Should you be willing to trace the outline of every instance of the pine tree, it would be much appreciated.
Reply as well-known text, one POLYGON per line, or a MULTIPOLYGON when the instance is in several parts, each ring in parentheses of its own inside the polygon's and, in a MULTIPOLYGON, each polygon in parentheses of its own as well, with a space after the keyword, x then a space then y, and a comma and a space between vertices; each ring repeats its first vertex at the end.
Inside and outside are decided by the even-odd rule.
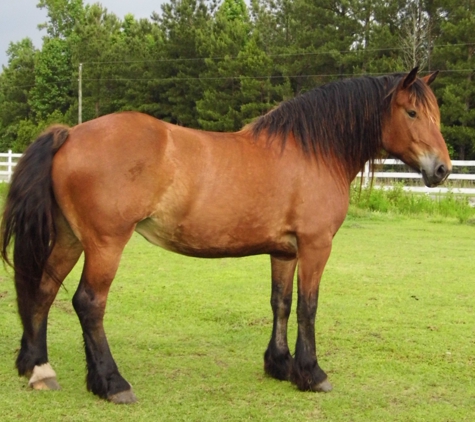
POLYGON ((473 71, 475 67, 475 1, 471 0, 459 1, 445 1, 445 19, 441 24, 441 34, 433 54, 433 62, 441 69, 443 76, 438 82, 437 91, 438 95, 441 100, 441 112, 444 137, 454 151, 455 157, 462 160, 471 158, 475 158, 475 91, 473 71))
POLYGON ((152 20, 157 23, 162 35, 162 40, 157 46, 155 57, 156 62, 151 70, 155 80, 150 81, 149 88, 152 96, 151 100, 156 104, 154 115, 170 122, 190 127, 199 127, 196 103, 203 96, 203 91, 199 78, 206 67, 203 59, 200 59, 199 35, 208 24, 213 6, 208 4, 203 0, 170 0, 170 2, 162 5, 162 12, 153 14, 152 20))
POLYGON ((246 3, 242 0, 224 0, 207 29, 201 33, 200 50, 203 55, 209 57, 205 60, 206 70, 200 74, 203 90, 203 97, 196 102, 199 117, 198 121, 203 129, 215 131, 230 131, 239 130, 243 124, 240 107, 243 102, 241 94, 241 71, 238 57, 241 51, 245 48, 250 36, 250 23, 246 3))

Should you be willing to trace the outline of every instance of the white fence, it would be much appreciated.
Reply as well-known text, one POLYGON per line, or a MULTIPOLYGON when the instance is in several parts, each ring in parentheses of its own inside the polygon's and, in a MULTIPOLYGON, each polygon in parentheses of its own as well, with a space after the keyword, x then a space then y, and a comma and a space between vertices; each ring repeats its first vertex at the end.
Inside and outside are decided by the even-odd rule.
POLYGON ((3 181, 9 182, 13 173, 13 169, 16 163, 22 154, 18 153, 13 153, 9 149, 7 153, 0 153, 0 182, 5 182, 3 181))
MULTIPOLYGON (((453 170, 443 187, 429 188, 423 185, 422 176, 415 172, 408 170, 406 165, 402 161, 394 159, 376 160, 376 170, 381 167, 384 167, 383 171, 375 171, 374 176, 373 187, 377 188, 390 189, 392 185, 396 182, 404 183, 403 189, 407 191, 431 194, 443 194, 450 192, 457 194, 471 195, 475 196, 475 173, 468 172, 471 168, 475 167, 475 161, 452 160, 453 170), (407 171, 392 171, 394 168, 407 171)), ((357 176, 359 178, 363 177, 363 186, 369 186, 372 175, 369 163, 367 163, 364 171, 357 176)))
MULTIPOLYGON (((388 189, 396 182, 400 182, 405 183, 404 190, 422 193, 432 194, 452 192, 456 194, 463 194, 475 196, 475 174, 467 171, 475 167, 475 161, 464 161, 456 160, 452 161, 453 171, 448 180, 442 187, 430 188, 423 186, 421 175, 407 169, 404 163, 398 160, 392 159, 380 160, 375 163, 377 167, 384 167, 383 171, 375 171, 374 176, 373 187, 388 189), (407 171, 393 171, 394 169, 407 171), (469 187, 463 185, 473 185, 469 187)), ((10 150, 6 153, 0 153, 0 182, 10 182, 14 167, 21 156, 21 153, 14 153, 10 150)), ((371 177, 371 170, 368 162, 364 171, 358 175, 358 178, 363 177, 363 185, 366 186, 370 183, 371 177)))

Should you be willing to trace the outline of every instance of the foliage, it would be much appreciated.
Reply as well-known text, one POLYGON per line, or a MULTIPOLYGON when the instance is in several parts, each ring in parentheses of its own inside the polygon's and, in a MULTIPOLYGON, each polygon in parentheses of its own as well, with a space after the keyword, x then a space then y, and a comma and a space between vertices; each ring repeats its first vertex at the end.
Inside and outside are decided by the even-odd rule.
POLYGON ((49 115, 56 111, 64 113, 70 108, 70 97, 69 93, 70 89, 71 59, 70 52, 66 41, 59 38, 52 38, 45 41, 42 50, 36 55, 35 72, 35 84, 30 93, 30 104, 33 112, 37 120, 43 120, 49 115))
POLYGON ((196 103, 203 97, 203 88, 200 82, 200 77, 206 70, 206 65, 201 57, 200 40, 208 28, 214 8, 214 4, 208 4, 202 0, 172 0, 162 6, 162 15, 156 13, 151 17, 158 26, 162 41, 152 53, 153 62, 150 77, 149 89, 153 97, 149 99, 149 113, 170 122, 192 127, 199 127, 196 103))
POLYGON ((17 43, 11 43, 7 51, 8 59, 8 65, 0 75, 0 130, 1 134, 0 139, 0 145, 3 152, 12 147, 16 140, 20 121, 25 120, 30 121, 33 116, 30 103, 30 92, 34 86, 35 76, 35 58, 37 53, 30 39, 25 39, 17 43))
POLYGON ((475 115, 473 109, 475 105, 475 89, 473 85, 473 68, 475 64, 475 2, 471 1, 456 2, 451 0, 442 2, 443 12, 446 18, 440 22, 440 34, 438 38, 438 45, 433 54, 433 63, 447 74, 437 82, 439 97, 442 103, 441 110, 443 129, 443 133, 449 144, 453 147, 456 157, 463 160, 475 156, 475 115))
POLYGON ((73 125, 78 121, 78 64, 82 63, 82 87, 83 121, 121 110, 138 110, 180 125, 218 131, 231 131, 239 129, 283 100, 336 78, 365 74, 377 74, 408 70, 417 63, 425 72, 440 68, 441 74, 433 86, 441 106, 443 130, 453 158, 475 159, 475 91, 472 74, 475 63, 475 1, 440 0, 436 2, 421 0, 328 0, 169 0, 148 19, 137 20, 131 13, 122 19, 109 12, 99 3, 85 4, 83 0, 39 0, 38 6, 46 11, 47 21, 39 27, 45 32, 42 47, 37 51, 28 38, 11 44, 7 52, 9 60, 0 75, 0 149, 22 149, 27 145, 23 137, 38 131, 51 115, 61 115, 64 122, 73 125))

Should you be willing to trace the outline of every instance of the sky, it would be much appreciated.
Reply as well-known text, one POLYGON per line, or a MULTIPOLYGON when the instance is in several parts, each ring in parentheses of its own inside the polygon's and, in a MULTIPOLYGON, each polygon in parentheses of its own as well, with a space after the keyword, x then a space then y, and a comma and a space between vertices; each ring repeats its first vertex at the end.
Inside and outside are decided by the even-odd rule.
MULTIPOLYGON (((8 63, 6 52, 10 42, 17 42, 27 37, 31 38, 36 48, 40 48, 42 44, 42 38, 45 34, 45 30, 39 31, 37 25, 46 22, 46 13, 44 9, 41 10, 36 7, 38 0, 0 0, 0 68, 8 63)), ((153 11, 159 12, 161 9, 160 5, 166 1, 164 0, 83 0, 84 4, 101 3, 108 11, 113 13, 122 19, 126 13, 131 13, 137 18, 149 18, 153 11)))

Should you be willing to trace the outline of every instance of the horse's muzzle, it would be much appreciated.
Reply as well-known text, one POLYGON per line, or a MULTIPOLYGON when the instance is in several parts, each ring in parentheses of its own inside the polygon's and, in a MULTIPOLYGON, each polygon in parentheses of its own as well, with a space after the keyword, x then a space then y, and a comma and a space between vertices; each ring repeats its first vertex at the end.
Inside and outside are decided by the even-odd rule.
POLYGON ((428 187, 434 187, 439 185, 447 179, 451 172, 451 165, 450 167, 445 164, 437 161, 434 165, 427 168, 422 168, 421 171, 425 185, 428 187))

